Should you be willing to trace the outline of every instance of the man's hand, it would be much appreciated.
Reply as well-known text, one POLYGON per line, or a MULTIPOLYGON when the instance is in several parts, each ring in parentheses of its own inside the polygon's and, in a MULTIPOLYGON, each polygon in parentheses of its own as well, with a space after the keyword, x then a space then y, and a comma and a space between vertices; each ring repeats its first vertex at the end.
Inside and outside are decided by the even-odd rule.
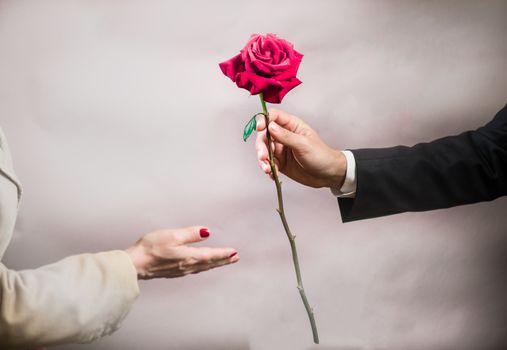
MULTIPOLYGON (((347 168, 345 156, 339 151, 333 149, 323 142, 315 131, 302 120, 283 111, 270 109, 269 114, 270 123, 269 128, 273 143, 275 163, 278 170, 297 182, 308 186, 317 188, 321 187, 340 188, 343 184, 347 168)), ((264 117, 258 118, 256 147, 259 164, 266 174, 272 175, 269 163, 266 133, 266 125, 264 117)))
POLYGON ((135 245, 125 250, 130 256, 138 274, 138 279, 167 278, 181 277, 189 274, 193 274, 208 270, 217 267, 237 262, 239 258, 235 250, 231 248, 221 248, 191 247, 186 245, 189 244, 204 241, 210 234, 207 228, 199 226, 180 229, 156 231, 148 234, 139 239, 135 245))

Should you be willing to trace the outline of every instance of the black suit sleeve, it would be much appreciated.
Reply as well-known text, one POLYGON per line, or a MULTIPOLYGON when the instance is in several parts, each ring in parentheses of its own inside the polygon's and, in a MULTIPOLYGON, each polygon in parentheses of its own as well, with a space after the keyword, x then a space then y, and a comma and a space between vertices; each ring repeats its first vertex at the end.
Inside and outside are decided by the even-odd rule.
POLYGON ((486 125, 476 130, 465 132, 459 135, 446 137, 427 143, 421 143, 411 147, 400 146, 380 149, 360 149, 352 151, 356 161, 357 183, 356 198, 338 198, 343 222, 358 220, 394 214, 409 211, 424 211, 484 201, 489 201, 507 194, 507 105, 486 125))

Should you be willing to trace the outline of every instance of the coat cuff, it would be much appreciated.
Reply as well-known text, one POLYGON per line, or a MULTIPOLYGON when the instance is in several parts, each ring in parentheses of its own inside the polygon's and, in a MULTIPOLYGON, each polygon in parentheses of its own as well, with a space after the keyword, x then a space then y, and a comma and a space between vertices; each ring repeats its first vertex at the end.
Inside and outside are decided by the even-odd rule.
POLYGON ((137 272, 128 253, 122 250, 109 251, 93 254, 94 259, 103 269, 105 278, 109 279, 108 286, 109 290, 107 294, 111 309, 117 311, 110 313, 108 319, 104 320, 103 325, 84 339, 80 339, 78 343, 87 343, 111 334, 120 328, 122 322, 129 312, 140 292, 138 283, 137 272))

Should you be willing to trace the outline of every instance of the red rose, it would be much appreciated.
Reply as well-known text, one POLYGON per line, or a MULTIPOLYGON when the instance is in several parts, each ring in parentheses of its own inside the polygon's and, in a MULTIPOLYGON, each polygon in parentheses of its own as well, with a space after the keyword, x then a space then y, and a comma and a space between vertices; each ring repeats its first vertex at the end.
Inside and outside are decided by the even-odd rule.
POLYGON ((263 93, 265 102, 276 103, 280 103, 285 95, 292 89, 302 83, 296 76, 303 55, 296 51, 291 43, 272 34, 263 35, 253 34, 248 42, 238 55, 225 62, 219 64, 222 72, 240 87, 249 90, 252 95, 263 93))

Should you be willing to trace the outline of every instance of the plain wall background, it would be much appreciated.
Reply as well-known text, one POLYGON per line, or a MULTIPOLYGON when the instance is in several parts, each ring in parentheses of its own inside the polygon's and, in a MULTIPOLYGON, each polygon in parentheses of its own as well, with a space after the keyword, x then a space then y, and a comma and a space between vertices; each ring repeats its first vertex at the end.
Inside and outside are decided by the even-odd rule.
POLYGON ((326 190, 315 190, 284 181, 287 216, 297 239, 306 290, 316 314, 322 345, 313 347, 308 321, 297 292, 288 243, 275 210, 276 198, 273 184, 258 169, 252 140, 245 145, 241 139, 244 123, 261 108, 257 98, 238 88, 220 72, 217 63, 236 55, 252 33, 273 32, 290 41, 305 55, 298 75, 304 83, 287 95, 281 107, 308 120, 328 143, 339 149, 413 144, 482 126, 507 102, 507 1, 224 1, 0 0, 0 122, 9 139, 18 175, 25 190, 15 236, 3 263, 14 269, 33 268, 73 254, 128 247, 142 234, 158 228, 205 224, 213 230, 208 245, 237 247, 242 259, 239 264, 183 279, 141 282, 141 296, 120 331, 96 343, 84 346, 65 346, 64 349, 245 349, 336 350, 367 349, 493 349, 507 345, 507 232, 506 199, 426 213, 411 213, 342 225, 335 198, 326 190))

